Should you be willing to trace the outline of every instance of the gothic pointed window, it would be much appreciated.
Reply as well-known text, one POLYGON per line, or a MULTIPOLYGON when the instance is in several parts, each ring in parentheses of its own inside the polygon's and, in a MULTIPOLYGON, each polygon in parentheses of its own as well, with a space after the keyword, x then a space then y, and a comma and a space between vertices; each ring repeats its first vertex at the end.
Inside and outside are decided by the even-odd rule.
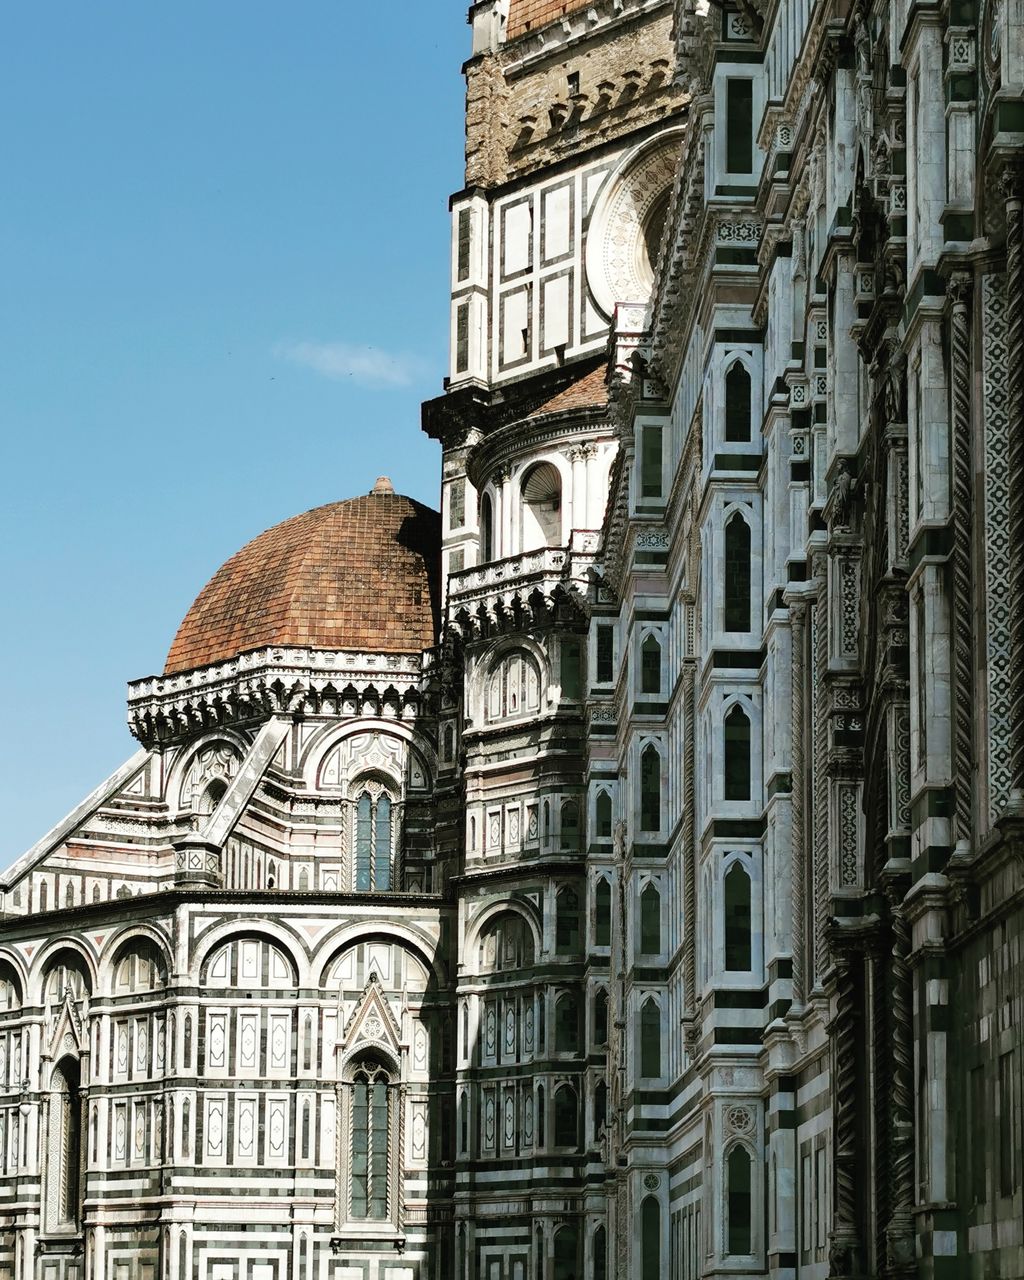
POLYGON ((80 1068, 77 1060, 69 1057, 62 1060, 54 1070, 49 1105, 49 1147, 46 1167, 47 1177, 51 1180, 47 1199, 49 1228, 54 1231, 77 1232, 81 1226, 82 1164, 82 1102, 80 1088, 80 1068))
POLYGON ((751 435, 751 375, 740 361, 735 361, 727 372, 725 380, 725 441, 730 442, 749 442, 751 435))
POLYGON ((603 876, 596 881, 595 890, 595 933, 594 940, 596 946, 605 947, 610 946, 611 923, 611 886, 609 880, 603 876))
POLYGON ((646 694, 656 694, 661 692, 661 645, 656 636, 648 635, 644 640, 641 646, 641 693, 646 694))
POLYGON ((612 835, 612 804, 610 794, 604 789, 598 791, 595 801, 595 825, 594 838, 599 839, 610 839, 612 835))
POLYGON ((644 1199, 641 1211, 641 1253, 642 1259, 641 1274, 642 1280, 661 1280, 662 1275, 661 1260, 661 1210, 658 1201, 651 1195, 644 1199))
POLYGON ((392 1085, 390 1074, 382 1064, 370 1057, 359 1063, 353 1073, 350 1089, 350 1219, 355 1220, 386 1221, 389 1216, 389 1186, 392 1140, 392 1085))
POLYGON ((640 952, 647 955, 657 955, 661 949, 660 893, 652 882, 647 883, 640 895, 640 952))
POLYGON ((593 1036, 595 1046, 602 1047, 606 1045, 608 1037, 608 996, 604 988, 599 988, 594 997, 593 1006, 593 1036))
POLYGON ((559 1227, 556 1231, 554 1239, 554 1257, 553 1280, 576 1280, 579 1275, 578 1252, 578 1233, 575 1225, 570 1224, 559 1227))
POLYGON ((387 892, 393 887, 395 838, 394 833, 395 807, 391 796, 378 784, 374 783, 362 790, 355 803, 355 832, 352 881, 355 892, 387 892))
POLYGON ((592 1272, 593 1280, 607 1280, 607 1254, 606 1231, 604 1226, 598 1226, 594 1233, 592 1245, 592 1272))
POLYGON ((572 1086, 563 1084, 556 1089, 554 1095, 554 1144, 560 1147, 576 1147, 579 1141, 578 1128, 578 1102, 576 1092, 572 1086))
POLYGON ((556 952, 561 955, 574 954, 580 950, 580 919, 579 898, 574 889, 564 885, 557 893, 556 902, 556 952))
POLYGON ((728 801, 745 801, 751 799, 751 728, 749 719, 739 704, 735 704, 726 716, 724 724, 724 798, 728 801))
POLYGON ((594 1122, 595 1140, 599 1137, 607 1122, 607 1102, 608 1090, 605 1082, 601 1081, 596 1088, 594 1096, 594 1122))
POLYGON ((556 1002, 555 1011, 555 1051, 559 1053, 574 1053, 578 1050, 579 1040, 579 1021, 578 1010, 575 998, 567 993, 562 993, 556 1002))
POLYGON ((734 862, 725 876, 724 891, 725 967, 727 971, 748 972, 752 966, 751 941, 751 883, 748 874, 739 862, 734 862))
POLYGON ((661 760, 657 748, 651 743, 641 752, 640 767, 640 827, 643 832, 658 832, 661 824, 661 760))
POLYGON ((640 1020, 640 1075, 645 1078, 658 1078, 661 1074, 661 1025, 660 1010, 654 997, 648 997, 642 1005, 640 1020))
POLYGON ((751 1156, 744 1146, 736 1145, 729 1153, 727 1160, 727 1253, 735 1255, 749 1255, 752 1251, 752 1177, 751 1156))
POLYGON ((580 831, 579 804, 574 800, 567 800, 562 803, 560 813, 561 837, 561 844, 563 849, 578 850, 580 842, 580 831))
POLYGON ((751 628, 751 538, 750 527, 739 512, 735 512, 725 525, 724 618, 724 631, 747 633, 751 628))

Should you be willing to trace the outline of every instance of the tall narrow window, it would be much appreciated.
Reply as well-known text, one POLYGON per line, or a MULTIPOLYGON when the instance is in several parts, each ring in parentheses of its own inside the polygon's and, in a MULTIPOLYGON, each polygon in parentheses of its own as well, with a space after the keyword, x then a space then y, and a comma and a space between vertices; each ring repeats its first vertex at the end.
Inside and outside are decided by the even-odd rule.
POLYGON ((750 799, 751 783, 751 744, 750 721, 740 706, 736 703, 725 718, 724 729, 724 798, 728 801, 745 801, 750 799))
POLYGON ((566 1225, 557 1229, 554 1240, 554 1267, 553 1274, 554 1280, 576 1280, 579 1275, 579 1268, 577 1260, 578 1250, 578 1235, 575 1225, 566 1225))
POLYGON ((351 1215, 353 1219, 385 1220, 388 1215, 389 1125, 389 1077, 383 1067, 371 1060, 359 1065, 353 1079, 351 1105, 351 1215))
POLYGON ((648 997, 641 1008, 640 1046, 641 1076, 645 1078, 658 1078, 661 1074, 661 1029, 660 1010, 657 1003, 653 997, 648 997))
POLYGON ((469 1154, 469 1122, 467 1093, 463 1092, 460 1097, 458 1107, 459 1131, 459 1149, 461 1154, 469 1154))
POLYGON ((661 1212, 659 1203, 654 1197, 649 1196, 644 1199, 641 1211, 641 1245, 642 1263, 641 1272, 642 1280, 662 1280, 661 1255, 661 1212))
POLYGON ((594 1123, 595 1139, 599 1137, 607 1122, 607 1102, 608 1090, 605 1082, 601 1081, 596 1088, 594 1096, 594 1123))
POLYGON ((656 498, 662 496, 662 428, 655 426, 643 425, 640 432, 640 498, 656 498))
POLYGON ((53 1229, 76 1229, 80 1226, 81 1208, 81 1168, 82 1110, 79 1063, 71 1058, 65 1058, 55 1070, 51 1095, 48 1173, 55 1181, 55 1193, 50 1201, 53 1214, 51 1225, 53 1229))
POLYGON ((751 941, 751 881, 743 867, 736 861, 727 872, 724 883, 725 967, 727 971, 748 972, 752 966, 751 941))
POLYGON ((653 744, 649 744, 642 752, 640 763, 640 827, 643 832, 656 832, 660 830, 661 822, 661 762, 659 753, 653 744))
POLYGON ((735 512, 725 525, 724 628, 726 632, 749 632, 751 628, 751 538, 750 527, 739 513, 735 512))
POLYGON ((554 1141, 556 1146, 565 1147, 576 1147, 579 1141, 578 1130, 578 1104, 575 1090, 570 1085, 561 1085, 554 1092, 554 1141))
POLYGON ((607 684, 612 682, 614 678, 614 631, 612 626, 608 624, 598 624, 596 630, 596 684, 607 684))
POLYGON ((727 169, 730 174, 749 174, 753 170, 753 84, 751 80, 729 78, 726 83, 727 169))
POLYGON ((579 850, 580 840, 579 806, 575 800, 569 800, 562 803, 560 814, 561 838, 562 849, 579 850))
POLYGON ((555 1051, 562 1053, 574 1053, 578 1050, 579 1038, 579 1017, 575 998, 566 993, 558 998, 555 1009, 555 1051))
POLYGON ((356 803, 353 880, 355 892, 382 892, 392 889, 393 823, 393 805, 389 796, 382 791, 374 795, 368 790, 361 793, 356 803))
POLYGON ((640 949, 643 954, 656 955, 661 952, 660 896, 657 888, 649 881, 640 894, 640 949))
POLYGON ((750 1154, 743 1146, 735 1146, 729 1154, 727 1161, 728 1197, 727 1253, 735 1255, 749 1255, 752 1251, 752 1198, 751 1189, 752 1175, 750 1154))
POLYGON ((494 557, 493 522, 493 505, 490 495, 485 493, 481 499, 479 516, 480 526, 480 554, 482 562, 490 562, 494 557))
POLYGON ((593 1033, 595 1046, 602 1047, 607 1044, 608 1032, 608 996, 605 989, 601 988, 595 993, 593 1005, 593 1033))
POLYGON ((579 899, 574 889, 566 886, 558 891, 556 901, 556 950, 558 954, 574 954, 580 950, 580 941, 579 899))
POLYGON ((736 361, 727 372, 725 380, 725 438, 727 442, 748 442, 751 437, 751 381, 749 373, 741 362, 736 361))
POLYGON ((460 477, 451 482, 449 489, 449 528, 453 530, 463 527, 465 523, 465 480, 460 477))
POLYGON ((999 1057, 1000 1156, 1000 1195, 1004 1197, 1013 1196, 1018 1182, 1018 1167, 1020 1160, 1020 1139, 1014 1068, 1014 1051, 1010 1050, 999 1057))
POLYGON ((604 790, 599 790, 595 800, 595 839, 610 839, 612 834, 612 806, 610 794, 604 790))
POLYGON ((522 484, 522 551, 528 551, 541 547, 561 545, 561 477, 557 468, 550 461, 535 464, 527 473, 522 484))
POLYGON ((593 1236, 592 1251, 593 1260, 592 1267, 593 1280, 607 1280, 607 1255, 606 1232, 604 1226, 598 1226, 593 1236))
POLYGON ((596 881, 595 890, 595 945, 602 947, 610 946, 611 919, 611 885, 607 878, 601 877, 596 881))
POLYGON ((546 1117, 544 1085, 538 1084, 536 1094, 536 1126, 537 1144, 539 1148, 543 1148, 545 1141, 546 1117))
POLYGON ((581 695, 581 649, 580 642, 575 639, 563 639, 560 646, 560 680, 562 697, 571 700, 578 700, 581 695))
POLYGON ((661 690, 661 646, 657 638, 653 635, 648 635, 644 640, 641 647, 641 692, 645 694, 658 694, 661 690))

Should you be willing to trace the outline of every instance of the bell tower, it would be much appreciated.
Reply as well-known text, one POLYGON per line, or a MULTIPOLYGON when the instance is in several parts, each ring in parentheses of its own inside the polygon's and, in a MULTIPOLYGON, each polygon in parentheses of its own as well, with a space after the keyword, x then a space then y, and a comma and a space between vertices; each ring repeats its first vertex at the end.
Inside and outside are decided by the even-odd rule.
POLYGON ((484 0, 471 6, 472 53, 466 65, 466 186, 451 199, 451 358, 445 393, 424 406, 424 429, 443 444, 442 515, 445 598, 441 772, 441 841, 460 870, 455 1229, 457 1275, 521 1279, 611 1276, 608 1157, 610 898, 615 872, 609 799, 617 785, 612 737, 604 753, 588 751, 588 695, 598 657, 587 652, 601 526, 619 444, 609 416, 609 362, 622 361, 630 332, 641 332, 685 120, 685 101, 669 82, 674 58, 671 0, 484 0))

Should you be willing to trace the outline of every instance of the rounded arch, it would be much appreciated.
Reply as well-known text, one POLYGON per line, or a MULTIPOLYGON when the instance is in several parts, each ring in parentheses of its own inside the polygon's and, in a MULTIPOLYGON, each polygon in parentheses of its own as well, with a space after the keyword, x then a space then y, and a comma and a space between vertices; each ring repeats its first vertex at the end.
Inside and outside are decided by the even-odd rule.
POLYGON ((19 1008, 24 1004, 27 985, 27 975, 20 958, 13 953, 0 949, 0 1012, 9 1011, 19 1008))
POLYGON ((496 544, 494 518, 494 501, 492 485, 488 485, 481 493, 479 511, 479 557, 480 563, 490 563, 495 557, 496 544))
POLYGON ((31 999, 42 1001, 45 994, 45 982, 55 963, 65 963, 61 952, 76 958, 82 968, 87 979, 88 995, 98 989, 98 964, 95 956, 84 939, 59 936, 48 941, 39 952, 32 966, 28 988, 31 999))
POLYGON ((262 918, 258 925, 249 927, 236 920, 223 922, 201 935, 195 944, 191 958, 191 968, 203 975, 214 952, 223 944, 236 940, 258 939, 269 943, 282 951, 290 962, 297 987, 307 985, 309 963, 303 943, 297 934, 280 922, 262 918))
POLYGON ((106 995, 115 994, 118 968, 130 951, 141 944, 152 950, 161 965, 164 986, 172 970, 172 959, 168 942, 154 927, 142 924, 131 924, 118 930, 108 938, 101 954, 99 967, 101 987, 106 995))
POLYGON ((683 129, 667 129, 629 151, 606 183, 595 205, 587 238, 585 265, 587 281, 599 308, 610 318, 617 303, 644 304, 650 296, 654 280, 648 247, 657 236, 657 221, 666 191, 670 191, 675 177, 683 129))
POLYGON ((520 507, 520 550, 524 553, 546 547, 557 547, 563 545, 563 478, 560 470, 550 459, 531 463, 522 474, 519 487, 520 507))
POLYGON ((489 905, 481 910, 467 928, 464 946, 464 953, 467 958, 477 955, 484 930, 498 917, 506 913, 518 916, 527 924, 532 936, 534 955, 538 957, 541 953, 542 941, 542 925, 539 911, 532 903, 509 900, 503 900, 489 905))
POLYGON ((339 1057, 338 1068, 338 1080, 345 1082, 351 1082, 360 1065, 368 1060, 378 1060, 392 1076, 396 1080, 401 1079, 402 1073, 401 1063, 391 1047, 382 1041, 375 1041, 360 1040, 357 1044, 347 1047, 339 1057))
POLYGON ((427 987, 434 985, 441 988, 447 987, 447 971, 443 961, 436 953, 439 943, 423 930, 405 923, 375 920, 370 928, 366 921, 353 923, 331 935, 313 952, 310 963, 312 985, 323 991, 330 970, 351 948, 362 943, 383 942, 403 947, 422 965, 427 976, 427 987))
POLYGON ((479 942, 476 954, 476 970, 478 974, 495 973, 510 969, 516 971, 532 967, 536 962, 536 950, 533 931, 518 913, 507 911, 493 916, 488 925, 479 932, 479 942))
POLYGON ((299 754, 298 769, 307 787, 314 790, 335 788, 321 782, 321 773, 330 754, 351 738, 370 733, 402 740, 424 774, 424 784, 412 786, 413 790, 429 789, 437 772, 437 755, 430 743, 402 721, 372 717, 359 717, 340 725, 335 722, 328 723, 315 732, 299 754))
MULTIPOLYGON (((164 790, 164 798, 168 805, 180 811, 192 809, 192 796, 186 797, 185 792, 191 774, 200 757, 219 746, 234 757, 236 772, 251 748, 251 740, 241 733, 231 729, 219 728, 204 735, 184 748, 171 765, 164 790)), ((199 789, 201 793, 212 778, 222 776, 229 780, 229 774, 213 771, 199 789)), ((219 763, 225 771, 228 763, 224 757, 219 763)))

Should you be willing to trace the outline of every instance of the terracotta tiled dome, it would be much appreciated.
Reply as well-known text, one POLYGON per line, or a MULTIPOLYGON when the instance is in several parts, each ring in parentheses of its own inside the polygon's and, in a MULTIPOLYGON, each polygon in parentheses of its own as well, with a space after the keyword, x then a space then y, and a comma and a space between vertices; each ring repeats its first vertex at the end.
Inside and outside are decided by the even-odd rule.
POLYGON ((437 513, 405 496, 396 495, 384 477, 369 495, 319 507, 278 524, 255 538, 222 566, 193 603, 177 632, 164 666, 167 675, 214 663, 263 646, 287 645, 395 653, 417 651, 435 644, 439 610, 440 520, 437 513))

